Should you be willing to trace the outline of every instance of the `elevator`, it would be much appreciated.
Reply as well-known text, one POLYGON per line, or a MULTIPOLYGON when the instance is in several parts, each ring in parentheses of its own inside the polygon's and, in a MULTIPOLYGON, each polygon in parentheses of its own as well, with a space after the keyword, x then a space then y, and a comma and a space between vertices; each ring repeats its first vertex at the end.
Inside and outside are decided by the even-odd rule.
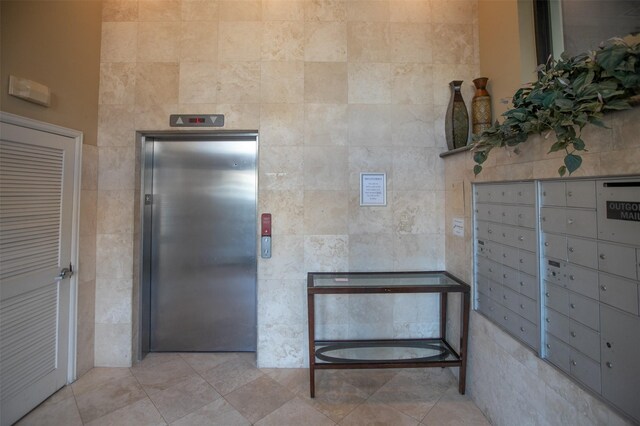
POLYGON ((174 351, 256 351, 257 205, 257 133, 220 132, 198 133, 159 132, 142 135, 141 238, 140 344, 142 353, 174 351))

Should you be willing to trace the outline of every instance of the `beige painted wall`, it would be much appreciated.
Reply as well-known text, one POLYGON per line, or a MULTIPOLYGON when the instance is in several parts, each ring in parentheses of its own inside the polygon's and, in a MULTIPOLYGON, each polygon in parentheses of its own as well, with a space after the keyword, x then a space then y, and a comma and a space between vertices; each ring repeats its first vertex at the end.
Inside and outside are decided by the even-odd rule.
POLYGON ((82 131, 85 144, 96 145, 100 42, 101 1, 18 1, 4 0, 0 3, 1 11, 1 104, 4 111, 82 131), (8 95, 8 84, 9 74, 30 79, 48 86, 52 94, 52 105, 47 108, 8 95))
POLYGON ((478 5, 479 37, 480 49, 480 69, 482 75, 489 78, 488 90, 492 96, 493 118, 501 120, 500 115, 507 109, 516 90, 524 84, 534 80, 536 63, 535 56, 535 47, 533 33, 533 16, 531 0, 479 0, 478 5))
POLYGON ((79 376, 94 366, 95 253, 96 241, 97 172, 97 124, 101 12, 101 3, 97 1, 4 1, 0 2, 1 27, 0 107, 3 111, 78 130, 83 132, 83 145, 82 183, 80 217, 80 238, 78 274, 78 295, 77 372, 79 376), (52 105, 47 108, 7 95, 9 75, 24 77, 49 86, 52 93, 52 105))

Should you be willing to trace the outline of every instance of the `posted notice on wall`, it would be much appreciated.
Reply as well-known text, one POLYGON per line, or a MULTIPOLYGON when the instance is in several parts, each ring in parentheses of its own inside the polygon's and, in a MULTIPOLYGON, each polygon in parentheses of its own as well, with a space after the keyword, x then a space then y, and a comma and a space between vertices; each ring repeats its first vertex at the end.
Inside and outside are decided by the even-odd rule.
POLYGON ((360 206, 386 206, 386 173, 360 173, 360 206))
POLYGON ((452 223, 452 232, 454 236, 463 237, 464 237, 464 218, 453 218, 452 223))

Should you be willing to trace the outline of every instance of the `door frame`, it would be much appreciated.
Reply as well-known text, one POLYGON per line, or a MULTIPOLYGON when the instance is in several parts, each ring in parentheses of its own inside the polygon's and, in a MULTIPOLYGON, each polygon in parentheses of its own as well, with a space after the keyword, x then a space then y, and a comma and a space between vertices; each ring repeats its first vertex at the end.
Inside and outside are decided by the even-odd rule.
POLYGON ((80 203, 82 160, 82 153, 83 133, 80 131, 5 112, 0 111, 0 122, 10 124, 28 129, 50 133, 75 139, 75 155, 72 212, 71 261, 77 271, 70 278, 69 319, 69 334, 67 368, 67 384, 72 383, 76 378, 77 324, 77 308, 78 278, 79 237, 80 203))
MULTIPOLYGON (((255 137, 256 143, 256 220, 258 220, 259 204, 259 167, 260 151, 259 130, 159 130, 155 131, 136 131, 136 169, 135 174, 137 181, 135 187, 136 188, 134 209, 134 227, 138 232, 137 238, 134 234, 134 258, 138 266, 134 271, 133 289, 134 299, 132 318, 135 338, 133 344, 132 358, 141 361, 149 352, 150 318, 150 283, 144 270, 145 260, 145 226, 149 226, 150 222, 147 217, 145 221, 145 196, 147 185, 151 182, 150 175, 152 164, 147 164, 148 157, 147 150, 152 149, 152 142, 155 138, 170 136, 210 136, 217 137, 222 135, 247 136, 255 137)), ((260 236, 256 233, 256 255, 259 256, 259 246, 260 236)), ((256 286, 259 281, 259 269, 256 261, 256 286)), ((258 305, 257 286, 256 288, 256 311, 258 305)), ((256 228, 259 233, 258 222, 256 228)), ((256 313, 256 322, 259 320, 256 313)), ((256 356, 258 351, 256 347, 256 356)))

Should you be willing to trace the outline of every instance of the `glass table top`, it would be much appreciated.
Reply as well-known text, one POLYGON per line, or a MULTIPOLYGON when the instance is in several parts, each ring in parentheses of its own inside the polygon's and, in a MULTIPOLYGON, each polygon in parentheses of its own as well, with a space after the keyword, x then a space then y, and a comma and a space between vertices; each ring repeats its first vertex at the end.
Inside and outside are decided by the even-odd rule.
POLYGON ((391 272, 387 273, 309 273, 308 287, 401 287, 405 286, 416 287, 440 287, 444 286, 459 287, 465 284, 457 280, 445 272, 391 272))

